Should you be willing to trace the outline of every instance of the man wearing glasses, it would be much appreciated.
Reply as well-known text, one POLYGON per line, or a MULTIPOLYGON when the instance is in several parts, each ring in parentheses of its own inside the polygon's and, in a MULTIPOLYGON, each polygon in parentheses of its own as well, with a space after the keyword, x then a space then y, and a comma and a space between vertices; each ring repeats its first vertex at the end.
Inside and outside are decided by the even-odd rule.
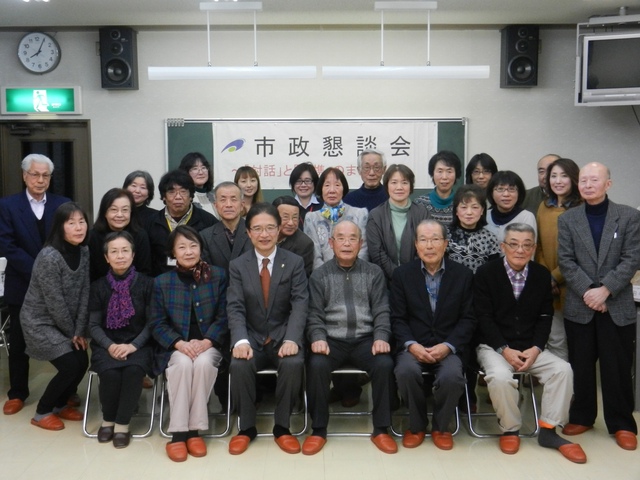
POLYGON ((30 281, 33 264, 45 241, 51 227, 55 210, 70 199, 47 192, 54 168, 52 161, 44 155, 31 154, 22 159, 23 180, 26 186, 25 191, 0 199, 0 257, 6 257, 8 262, 5 274, 4 302, 7 304, 10 317, 10 345, 9 366, 10 388, 3 410, 4 414, 10 415, 20 412, 29 393, 28 383, 29 375, 29 358, 25 352, 25 343, 20 323, 19 313, 30 281))
POLYGON ((206 228, 218 223, 217 219, 211 214, 199 208, 194 208, 192 201, 195 191, 195 186, 190 174, 182 170, 174 170, 163 175, 158 186, 161 198, 165 205, 164 209, 150 217, 148 231, 152 253, 152 271, 154 276, 172 270, 175 266, 175 260, 168 255, 167 241, 170 234, 178 225, 186 225, 190 226, 199 232, 206 228))
POLYGON ((256 420, 256 373, 266 368, 277 368, 276 401, 273 435, 278 446, 287 453, 294 454, 300 452, 300 443, 289 431, 291 411, 300 397, 304 372, 304 330, 307 318, 308 284, 302 257, 276 246, 281 224, 281 219, 277 208, 267 203, 257 203, 252 206, 246 217, 247 232, 254 248, 230 262, 230 279, 227 294, 227 310, 231 336, 232 358, 230 367, 232 400, 238 412, 240 426, 238 434, 232 438, 229 444, 229 453, 236 455, 246 451, 251 441, 257 437, 256 420))
POLYGON ((537 378, 544 387, 541 404, 540 429, 538 444, 544 447, 558 449, 563 456, 575 463, 586 463, 586 455, 579 445, 571 443, 557 434, 555 426, 567 424, 569 417, 569 408, 573 392, 573 375, 570 365, 545 349, 551 327, 553 308, 550 273, 547 269, 531 260, 535 250, 535 233, 532 227, 522 222, 507 225, 501 247, 505 255, 478 268, 474 284, 474 305, 480 332, 480 343, 476 350, 478 360, 484 372, 491 401, 497 415, 502 434, 499 441, 501 451, 506 454, 515 454, 519 449, 522 418, 518 405, 519 400, 518 381, 513 376, 514 372, 529 372, 537 378))
POLYGON ((381 182, 386 166, 386 161, 383 153, 377 150, 371 149, 366 149, 361 152, 357 160, 357 169, 363 181, 362 185, 359 189, 349 192, 344 199, 345 203, 354 207, 365 208, 370 211, 387 200, 388 196, 387 192, 381 182))
POLYGON ((395 269, 391 286, 391 326, 399 352, 396 359, 395 373, 400 394, 409 410, 409 429, 404 433, 403 444, 405 448, 417 448, 424 440, 427 423, 426 399, 423 388, 425 384, 423 372, 434 376, 433 385, 434 409, 431 433, 433 442, 438 449, 449 450, 453 448, 452 430, 451 425, 459 399, 464 390, 465 381, 461 356, 471 340, 476 322, 472 307, 472 272, 465 267, 444 257, 447 246, 447 233, 444 225, 434 220, 423 220, 416 229, 415 242, 418 258, 395 269))

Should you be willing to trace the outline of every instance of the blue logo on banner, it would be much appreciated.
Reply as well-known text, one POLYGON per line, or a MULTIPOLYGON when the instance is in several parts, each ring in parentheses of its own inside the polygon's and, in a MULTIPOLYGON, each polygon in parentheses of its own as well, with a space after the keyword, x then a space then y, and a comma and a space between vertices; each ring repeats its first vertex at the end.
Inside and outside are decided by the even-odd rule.
POLYGON ((241 149, 244 145, 245 141, 244 139, 236 139, 227 145, 223 148, 222 153, 227 152, 234 152, 241 149))

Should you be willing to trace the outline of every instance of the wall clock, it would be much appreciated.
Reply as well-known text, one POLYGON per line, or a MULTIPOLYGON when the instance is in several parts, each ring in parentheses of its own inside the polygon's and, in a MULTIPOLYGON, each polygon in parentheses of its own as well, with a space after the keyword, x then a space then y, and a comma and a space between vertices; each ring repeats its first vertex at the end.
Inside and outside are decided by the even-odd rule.
POLYGON ((23 36, 18 45, 18 58, 25 69, 32 73, 44 74, 53 70, 58 66, 61 56, 61 51, 58 43, 53 37, 45 33, 39 32, 32 32, 23 36))

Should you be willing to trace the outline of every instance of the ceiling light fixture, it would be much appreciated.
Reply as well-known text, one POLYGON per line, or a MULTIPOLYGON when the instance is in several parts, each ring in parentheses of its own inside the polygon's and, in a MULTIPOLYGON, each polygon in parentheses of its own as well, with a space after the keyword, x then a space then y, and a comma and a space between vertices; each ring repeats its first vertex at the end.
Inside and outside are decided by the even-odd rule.
POLYGON ((207 37, 208 59, 207 66, 193 67, 148 67, 148 80, 219 80, 242 79, 305 79, 316 78, 318 69, 314 66, 259 66, 257 58, 257 35, 256 12, 262 10, 262 2, 214 2, 200 2, 200 10, 207 12, 207 37), (254 66, 213 67, 211 63, 210 11, 223 11, 227 12, 248 11, 253 11, 254 53, 254 66))
POLYGON ((379 1, 375 3, 374 9, 381 12, 381 55, 380 66, 322 66, 322 77, 330 79, 484 79, 489 78, 490 70, 489 65, 469 66, 432 66, 430 60, 430 40, 431 28, 430 23, 431 10, 437 9, 437 1, 379 1), (384 12, 387 10, 420 11, 427 10, 427 60, 425 66, 384 66, 384 12))

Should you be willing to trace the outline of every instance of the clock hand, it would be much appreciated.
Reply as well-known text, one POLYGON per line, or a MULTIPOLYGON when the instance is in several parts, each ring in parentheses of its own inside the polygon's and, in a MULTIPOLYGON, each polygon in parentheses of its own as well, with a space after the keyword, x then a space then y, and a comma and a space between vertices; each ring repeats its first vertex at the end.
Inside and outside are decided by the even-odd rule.
POLYGON ((29 58, 31 58, 40 54, 42 50, 42 47, 45 41, 45 39, 44 38, 37 52, 35 53, 29 58))

